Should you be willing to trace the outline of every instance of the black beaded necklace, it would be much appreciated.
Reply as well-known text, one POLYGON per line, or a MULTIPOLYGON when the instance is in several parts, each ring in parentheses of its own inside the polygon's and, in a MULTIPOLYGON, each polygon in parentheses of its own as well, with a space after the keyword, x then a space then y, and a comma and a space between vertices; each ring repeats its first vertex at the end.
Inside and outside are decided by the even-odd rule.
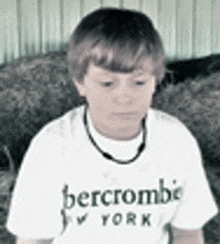
POLYGON ((83 119, 87 134, 91 142, 97 150, 101 153, 103 157, 109 160, 111 160, 119 164, 128 164, 134 162, 141 154, 145 148, 146 144, 145 142, 146 140, 146 134, 145 117, 142 121, 142 123, 143 137, 142 142, 137 149, 137 151, 136 155, 132 158, 128 160, 120 160, 113 157, 110 153, 106 152, 103 151, 96 142, 92 136, 89 130, 89 128, 87 120, 87 104, 85 107, 84 113, 84 117, 83 119))

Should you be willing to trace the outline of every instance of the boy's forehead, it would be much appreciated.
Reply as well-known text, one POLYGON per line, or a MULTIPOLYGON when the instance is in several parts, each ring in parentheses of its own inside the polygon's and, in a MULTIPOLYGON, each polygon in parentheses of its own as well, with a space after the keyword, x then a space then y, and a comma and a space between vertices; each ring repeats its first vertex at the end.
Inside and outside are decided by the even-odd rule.
POLYGON ((113 76, 119 74, 127 74, 135 76, 139 76, 149 74, 147 75, 152 75, 154 71, 154 66, 153 62, 149 59, 142 63, 141 67, 136 68, 136 69, 131 72, 115 72, 100 66, 95 65, 92 61, 88 66, 87 75, 92 76, 98 76, 96 75, 103 76, 113 76))

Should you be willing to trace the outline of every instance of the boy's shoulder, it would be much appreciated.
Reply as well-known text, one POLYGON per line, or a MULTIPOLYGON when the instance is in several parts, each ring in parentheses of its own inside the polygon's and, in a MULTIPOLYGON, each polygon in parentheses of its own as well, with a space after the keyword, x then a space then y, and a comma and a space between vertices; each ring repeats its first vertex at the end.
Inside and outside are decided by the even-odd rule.
POLYGON ((59 117, 53 120, 48 123, 39 131, 38 136, 48 136, 64 138, 70 137, 74 126, 74 123, 77 123, 77 120, 82 120, 82 119, 84 108, 83 104, 82 106, 76 107, 66 112, 66 113, 59 117))
POLYGON ((152 122, 155 121, 153 122, 157 123, 155 122, 162 123, 169 125, 178 125, 183 126, 183 124, 178 118, 173 115, 169 114, 165 112, 154 108, 150 108, 149 113, 149 117, 152 122))
POLYGON ((178 138, 181 140, 193 140, 195 139, 191 132, 185 124, 178 118, 174 116, 163 111, 152 108, 149 111, 149 120, 147 125, 151 132, 163 136, 172 138, 176 140, 178 138))

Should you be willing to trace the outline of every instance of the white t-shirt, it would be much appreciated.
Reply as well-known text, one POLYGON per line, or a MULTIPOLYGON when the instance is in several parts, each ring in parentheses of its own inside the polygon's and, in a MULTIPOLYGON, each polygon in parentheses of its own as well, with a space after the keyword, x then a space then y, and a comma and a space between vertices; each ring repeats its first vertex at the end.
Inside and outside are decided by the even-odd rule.
MULTIPOLYGON (((150 108, 146 123, 147 131, 146 148, 137 160, 129 164, 119 164, 104 158, 89 140, 83 122, 84 105, 70 111, 60 118, 46 125, 33 140, 25 156, 14 191, 7 226, 10 231, 21 238, 34 239, 43 239, 54 238, 54 244, 84 244, 99 243, 112 244, 133 243, 144 244, 148 243, 155 244, 167 244, 169 237, 167 227, 170 223, 176 227, 187 229, 195 229, 200 228, 212 217, 218 212, 210 191, 201 162, 201 156, 196 142, 187 129, 175 118, 162 112, 150 108)), ((136 154, 137 147, 142 139, 142 134, 130 142, 122 141, 115 141, 104 137, 97 133, 89 118, 89 127, 94 138, 102 149, 112 154, 115 158, 123 160, 129 159, 136 154)))

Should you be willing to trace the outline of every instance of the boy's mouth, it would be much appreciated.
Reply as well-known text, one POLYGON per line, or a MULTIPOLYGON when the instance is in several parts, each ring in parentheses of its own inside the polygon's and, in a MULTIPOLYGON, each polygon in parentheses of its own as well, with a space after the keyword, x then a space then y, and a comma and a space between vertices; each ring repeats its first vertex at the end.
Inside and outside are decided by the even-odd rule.
POLYGON ((138 113, 136 112, 117 112, 114 114, 119 115, 136 115, 138 113))
POLYGON ((121 118, 124 119, 131 119, 137 116, 138 114, 135 112, 121 112, 113 114, 116 115, 116 116, 121 118))

